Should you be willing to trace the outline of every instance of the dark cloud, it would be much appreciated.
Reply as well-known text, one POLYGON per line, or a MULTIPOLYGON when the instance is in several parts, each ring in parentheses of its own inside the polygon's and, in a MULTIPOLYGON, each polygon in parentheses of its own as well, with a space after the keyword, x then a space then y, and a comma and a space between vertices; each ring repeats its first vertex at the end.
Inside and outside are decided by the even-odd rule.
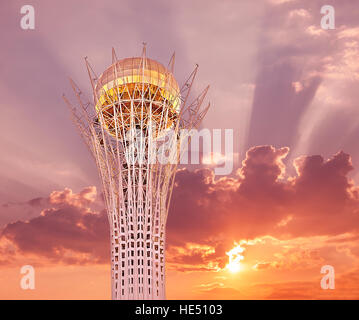
POLYGON ((90 205, 96 200, 88 195, 95 195, 96 188, 88 187, 79 193, 74 195, 69 188, 62 191, 54 191, 48 199, 41 199, 52 206, 41 211, 41 215, 34 218, 28 221, 18 221, 7 225, 3 230, 1 238, 11 241, 21 253, 28 254, 34 254, 45 257, 54 262, 62 262, 68 264, 105 263, 109 263, 109 235, 107 215, 105 211, 95 212, 90 209, 90 205))
MULTIPOLYGON (((347 232, 356 233, 359 227, 358 212, 358 188, 346 177, 353 168, 348 154, 340 152, 326 161, 320 156, 305 156, 295 160, 297 176, 285 179, 285 168, 283 161, 288 152, 288 148, 275 148, 271 146, 259 146, 249 149, 236 178, 223 178, 215 180, 213 172, 207 168, 191 172, 185 169, 178 171, 167 225, 167 255, 169 264, 178 271, 192 271, 211 270, 224 267, 227 261, 226 250, 232 247, 234 241, 269 235, 279 238, 289 238, 314 235, 335 235, 347 232)), ((11 241, 22 253, 33 253, 66 263, 109 263, 109 231, 105 210, 93 210, 98 200, 95 187, 87 187, 79 193, 73 193, 68 187, 62 191, 54 191, 48 198, 31 200, 28 204, 33 206, 42 203, 47 203, 47 207, 42 210, 40 215, 25 222, 21 221, 8 224, 4 229, 1 237, 11 241)))
POLYGON ((358 230, 359 224, 357 191, 347 175, 353 169, 349 155, 342 152, 338 153, 328 160, 324 160, 322 156, 310 156, 302 157, 296 160, 297 176, 285 180, 283 175, 285 168, 282 160, 288 152, 287 148, 278 149, 268 146, 259 146, 250 149, 236 180, 224 178, 216 183, 212 172, 208 170, 203 170, 192 172, 185 170, 178 172, 168 224, 168 232, 169 242, 178 244, 188 241, 201 243, 214 242, 219 238, 226 239, 246 239, 267 234, 292 236, 336 234, 358 230), (278 228, 279 222, 290 215, 292 219, 278 228))

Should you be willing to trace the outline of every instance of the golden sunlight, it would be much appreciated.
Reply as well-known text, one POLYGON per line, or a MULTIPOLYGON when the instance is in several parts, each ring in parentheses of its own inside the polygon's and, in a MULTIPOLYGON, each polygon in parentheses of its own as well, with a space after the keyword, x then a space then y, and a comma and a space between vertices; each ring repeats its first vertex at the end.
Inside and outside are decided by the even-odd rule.
POLYGON ((239 272, 241 267, 240 262, 244 257, 245 256, 241 255, 245 249, 240 246, 240 245, 235 243, 235 247, 229 251, 225 253, 229 256, 229 262, 226 266, 226 267, 230 272, 235 273, 239 272))

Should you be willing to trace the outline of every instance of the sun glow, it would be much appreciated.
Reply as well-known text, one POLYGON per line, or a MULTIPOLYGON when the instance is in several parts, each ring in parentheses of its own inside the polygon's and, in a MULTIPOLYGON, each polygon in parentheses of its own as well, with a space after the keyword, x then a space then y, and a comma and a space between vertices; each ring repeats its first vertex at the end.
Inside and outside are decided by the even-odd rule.
POLYGON ((226 267, 230 272, 235 273, 239 272, 241 268, 241 266, 240 261, 243 260, 244 256, 240 254, 243 253, 245 249, 239 245, 237 244, 235 244, 236 246, 226 253, 229 257, 229 262, 226 266, 226 267))

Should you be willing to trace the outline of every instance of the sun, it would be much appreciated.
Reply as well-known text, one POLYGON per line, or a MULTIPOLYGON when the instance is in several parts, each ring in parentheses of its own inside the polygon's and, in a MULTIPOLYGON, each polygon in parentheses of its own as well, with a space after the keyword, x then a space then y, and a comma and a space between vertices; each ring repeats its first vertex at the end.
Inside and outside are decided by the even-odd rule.
POLYGON ((245 249, 238 244, 235 244, 236 246, 226 253, 229 257, 229 262, 226 266, 226 270, 227 269, 232 273, 236 273, 240 271, 241 269, 241 265, 240 261, 243 260, 244 256, 240 254, 245 250, 245 249))

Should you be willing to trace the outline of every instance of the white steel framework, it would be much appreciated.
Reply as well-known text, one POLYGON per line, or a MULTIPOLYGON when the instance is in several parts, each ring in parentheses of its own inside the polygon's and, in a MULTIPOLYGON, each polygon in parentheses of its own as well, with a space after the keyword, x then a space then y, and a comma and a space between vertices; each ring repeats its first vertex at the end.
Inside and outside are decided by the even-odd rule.
POLYGON ((141 57, 119 60, 112 48, 112 65, 98 78, 86 57, 85 61, 93 92, 93 103, 85 99, 77 85, 70 79, 71 86, 77 98, 77 108, 72 105, 67 98, 63 96, 72 113, 73 119, 96 161, 103 188, 104 197, 109 219, 111 242, 111 255, 112 299, 165 299, 165 229, 171 195, 180 154, 180 130, 197 128, 210 106, 201 107, 209 87, 190 103, 189 97, 198 69, 198 64, 180 89, 173 76, 175 55, 173 54, 167 68, 146 57, 146 45, 144 45, 141 57), (155 143, 170 130, 174 141, 166 161, 160 161, 158 155, 165 150, 159 143, 155 143))

